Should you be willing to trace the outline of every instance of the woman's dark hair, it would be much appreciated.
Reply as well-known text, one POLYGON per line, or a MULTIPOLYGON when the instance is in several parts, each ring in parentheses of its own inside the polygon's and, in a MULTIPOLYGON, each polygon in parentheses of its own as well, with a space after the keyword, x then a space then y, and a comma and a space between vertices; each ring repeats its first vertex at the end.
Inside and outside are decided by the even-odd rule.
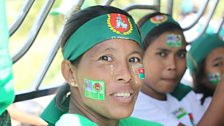
POLYGON ((213 93, 214 91, 206 86, 207 81, 205 81, 205 78, 207 78, 204 70, 205 68, 205 60, 203 60, 202 63, 201 62, 199 66, 198 64, 198 68, 193 74, 193 88, 196 93, 202 93, 203 95, 203 97, 201 99, 201 104, 203 104, 206 98, 210 96, 213 96, 213 93))
MULTIPOLYGON (((154 28, 147 34, 145 38, 143 38, 143 50, 145 51, 151 43, 153 41, 159 37, 161 35, 166 32, 174 31, 178 30, 182 32, 183 34, 183 30, 180 26, 173 23, 167 22, 164 23, 154 28)), ((142 25, 151 18, 157 15, 165 15, 169 16, 170 15, 159 12, 154 12, 156 13, 149 14, 145 16, 138 21, 138 26, 141 28, 142 25)))
POLYGON ((70 86, 67 84, 63 84, 59 89, 56 94, 55 99, 56 106, 63 112, 65 113, 68 112, 70 97, 70 93, 69 95, 70 90, 70 86))
MULTIPOLYGON (((94 6, 78 11, 74 11, 70 16, 66 22, 62 33, 61 40, 61 47, 63 51, 63 49, 65 44, 69 37, 80 27, 85 23, 90 20, 96 17, 106 14, 115 13, 119 13, 127 16, 131 18, 132 18, 128 13, 120 9, 113 7, 109 6, 105 6, 97 5, 99 6, 94 6)), ((59 108, 60 109, 65 112, 66 111, 68 110, 69 95, 68 95, 70 91, 70 88, 67 83, 60 88, 59 89, 56 95, 56 104, 59 108)), ((73 65, 78 65, 79 62, 82 56, 79 56, 75 61, 71 61, 73 65)))

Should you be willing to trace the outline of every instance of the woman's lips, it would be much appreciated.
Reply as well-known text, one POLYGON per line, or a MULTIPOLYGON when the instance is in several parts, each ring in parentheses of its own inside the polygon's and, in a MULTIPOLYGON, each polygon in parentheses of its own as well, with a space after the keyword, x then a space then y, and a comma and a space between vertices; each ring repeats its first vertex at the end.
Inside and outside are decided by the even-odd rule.
POLYGON ((112 95, 112 98, 116 101, 120 103, 127 104, 133 101, 134 99, 135 93, 131 92, 133 91, 124 92, 126 91, 122 92, 117 92, 110 95, 111 97, 112 95))

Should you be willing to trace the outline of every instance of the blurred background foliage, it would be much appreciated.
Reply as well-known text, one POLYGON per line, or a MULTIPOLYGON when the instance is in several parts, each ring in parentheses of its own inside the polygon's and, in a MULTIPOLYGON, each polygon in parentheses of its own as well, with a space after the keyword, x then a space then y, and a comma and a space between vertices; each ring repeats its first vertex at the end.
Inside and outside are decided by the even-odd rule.
MULTIPOLYGON (((74 2, 78 2, 75 0, 56 0, 53 6, 52 13, 48 15, 33 45, 27 53, 17 62, 13 66, 15 87, 16 91, 27 90, 31 88, 32 84, 36 77, 44 61, 48 55, 50 50, 57 38, 57 36, 64 23, 64 15, 53 12, 53 10, 58 10, 63 2, 64 1, 69 1, 71 5, 73 1, 74 2)), ((46 1, 44 0, 36 0, 30 11, 21 26, 10 38, 10 52, 12 56, 20 49, 30 34, 30 30, 38 15, 42 7, 46 1)), ((49 70, 42 83, 42 86, 49 86, 62 83, 64 81, 60 71, 60 66, 62 59, 63 60, 60 49, 54 60, 49 70)), ((26 1, 24 0, 6 0, 8 22, 9 28, 15 20, 22 9, 23 6, 26 1)), ((120 8, 124 8, 131 4, 145 4, 152 5, 154 0, 114 0, 112 5, 120 8)), ((175 0, 173 8, 173 15, 176 20, 181 20, 181 10, 182 12, 181 4, 183 0, 175 0)), ((220 0, 215 12, 213 19, 219 19, 224 16, 223 11, 224 0, 220 0)), ((144 15, 153 11, 149 10, 134 10, 129 12, 135 17, 136 21, 144 15)), ((92 5, 102 4, 106 2, 103 0, 86 0, 82 8, 92 5)), ((161 0, 161 12, 167 12, 167 3, 170 0, 161 0)), ((196 6, 200 7, 202 1, 197 1, 196 6)), ((209 1, 215 1, 211 0, 209 1)))

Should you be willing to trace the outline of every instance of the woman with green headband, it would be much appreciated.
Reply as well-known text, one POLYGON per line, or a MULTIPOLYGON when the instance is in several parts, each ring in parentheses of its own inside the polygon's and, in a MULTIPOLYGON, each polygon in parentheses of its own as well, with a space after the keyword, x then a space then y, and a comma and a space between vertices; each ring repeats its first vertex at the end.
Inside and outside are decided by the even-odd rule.
POLYGON ((224 113, 224 108, 223 110, 224 102, 224 80, 223 76, 224 68, 223 63, 224 55, 223 57, 224 51, 224 42, 218 34, 213 34, 215 33, 210 34, 206 33, 200 37, 192 43, 190 51, 187 54, 187 66, 193 78, 193 84, 194 90, 198 93, 202 93, 202 97, 199 97, 200 94, 196 96, 197 98, 200 102, 201 106, 203 106, 205 112, 202 118, 198 124, 196 125, 199 126, 223 126, 224 124, 224 119, 223 121, 224 113))
POLYGON ((209 105, 211 101, 211 97, 212 97, 216 88, 217 84, 219 84, 222 77, 224 77, 224 42, 218 34, 208 34, 206 33, 192 43, 190 51, 188 52, 187 59, 187 66, 189 69, 193 79, 193 86, 195 91, 202 94, 201 100, 201 104, 207 106, 209 105))
MULTIPOLYGON (((191 126, 217 126, 217 124, 223 124, 221 120, 223 112, 217 112, 216 108, 221 108, 224 104, 224 100, 215 100, 207 112, 203 115, 207 107, 202 106, 196 96, 197 96, 195 92, 189 87, 180 83, 180 81, 185 71, 186 67, 185 59, 186 49, 185 49, 187 44, 184 37, 182 29, 176 21, 169 15, 157 12, 152 14, 147 15, 140 20, 139 23, 140 29, 144 38, 143 43, 143 48, 144 52, 143 59, 143 63, 145 70, 145 77, 143 87, 137 99, 135 107, 132 116, 146 120, 154 121, 159 122, 167 126, 184 126, 182 125, 191 126), (215 111, 220 116, 214 116, 215 111), (204 117, 201 119, 202 115, 204 117)), ((224 93, 218 92, 216 98, 224 95, 224 93)), ((221 89, 223 89, 224 82, 223 84, 221 89)))
POLYGON ((63 86, 57 94, 56 98, 47 109, 41 117, 49 123, 49 125, 64 126, 132 126, 141 125, 160 126, 160 124, 134 118, 128 118, 132 113, 137 96, 142 84, 142 80, 144 76, 144 69, 142 63, 142 59, 141 38, 136 25, 131 16, 124 11, 113 7, 105 6, 94 6, 71 14, 65 25, 61 41, 62 41, 62 50, 64 58, 61 67, 62 74, 68 84, 63 86), (62 115, 58 121, 57 115, 62 115), (57 110, 58 108, 63 111, 57 110))

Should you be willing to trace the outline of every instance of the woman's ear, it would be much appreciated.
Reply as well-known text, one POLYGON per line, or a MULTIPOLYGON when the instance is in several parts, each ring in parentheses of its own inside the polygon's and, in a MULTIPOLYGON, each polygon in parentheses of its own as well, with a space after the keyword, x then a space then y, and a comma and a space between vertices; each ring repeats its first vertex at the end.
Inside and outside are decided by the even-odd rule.
POLYGON ((66 81, 66 83, 67 81, 69 85, 73 87, 78 87, 78 86, 75 74, 74 75, 75 70, 72 69, 72 65, 70 61, 66 60, 63 60, 62 65, 61 63, 61 68, 62 74, 66 81))

